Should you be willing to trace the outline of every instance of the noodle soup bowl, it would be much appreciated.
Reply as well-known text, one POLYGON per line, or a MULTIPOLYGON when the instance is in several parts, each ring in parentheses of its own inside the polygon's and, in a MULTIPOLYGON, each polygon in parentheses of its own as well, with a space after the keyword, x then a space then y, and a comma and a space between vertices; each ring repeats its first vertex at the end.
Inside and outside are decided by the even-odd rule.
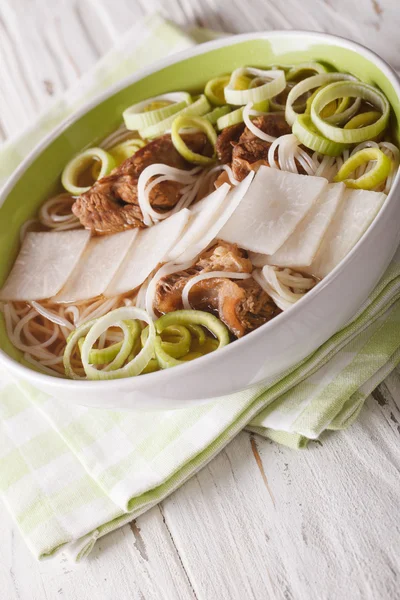
MULTIPOLYGON (((7 338, 4 321, 0 321, 0 365, 18 378, 45 392, 70 403, 116 409, 168 409, 188 406, 232 393, 262 383, 293 367, 320 346, 348 322, 375 286, 388 265, 398 245, 400 236, 400 185, 398 176, 380 212, 366 233, 348 255, 327 277, 291 308, 253 332, 218 351, 178 367, 133 378, 105 381, 75 381, 43 374, 33 368, 7 338)), ((210 42, 167 58, 134 75, 96 99, 66 121, 38 145, 16 170, 0 196, 0 285, 4 282, 18 251, 20 226, 36 214, 42 202, 58 189, 62 168, 75 153, 101 139, 120 125, 122 111, 133 103, 163 93, 177 90, 200 91, 209 79, 244 65, 263 67, 273 64, 286 65, 314 60, 326 63, 338 70, 349 72, 366 82, 376 85, 386 94, 392 106, 392 134, 399 142, 400 100, 400 85, 395 73, 381 58, 362 46, 341 38, 317 33, 284 31, 246 34, 210 42)))

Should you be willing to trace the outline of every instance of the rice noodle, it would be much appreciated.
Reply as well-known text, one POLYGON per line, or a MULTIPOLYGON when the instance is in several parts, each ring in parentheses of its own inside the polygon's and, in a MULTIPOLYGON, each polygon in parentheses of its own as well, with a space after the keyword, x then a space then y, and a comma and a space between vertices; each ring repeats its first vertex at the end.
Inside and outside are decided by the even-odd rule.
POLYGON ((99 145, 99 147, 105 150, 108 150, 118 144, 128 139, 137 137, 139 136, 132 131, 127 129, 123 123, 118 129, 113 132, 102 141, 99 145))
POLYGON ((311 157, 304 149, 300 147, 300 142, 294 134, 285 134, 275 139, 272 143, 268 151, 268 162, 271 167, 294 173, 299 173, 297 162, 308 175, 314 175, 319 166, 319 162, 314 158, 315 154, 311 157), (278 162, 276 159, 276 151, 278 151, 278 162))
POLYGON ((101 299, 89 304, 81 313, 76 325, 79 326, 88 321, 102 316, 116 307, 119 302, 120 298, 118 297, 114 297, 106 300, 101 299))
POLYGON ((189 294, 192 287, 201 281, 212 278, 222 278, 237 279, 241 279, 241 280, 250 278, 252 274, 246 273, 241 273, 225 271, 211 271, 213 272, 202 273, 194 277, 190 278, 183 289, 182 294, 182 301, 184 309, 192 309, 189 300, 189 294))
POLYGON ((392 168, 390 173, 386 181, 384 191, 387 195, 388 194, 392 186, 394 180, 399 170, 400 156, 400 152, 398 148, 393 144, 389 142, 380 142, 379 146, 382 151, 392 160, 392 168))
POLYGON ((189 171, 180 170, 162 163, 158 163, 150 165, 143 170, 138 179, 138 202, 143 215, 143 221, 145 225, 150 226, 157 222, 166 218, 177 212, 182 208, 189 206, 194 199, 200 186, 201 180, 199 183, 197 176, 202 167, 196 167, 189 171), (196 192, 191 193, 192 189, 186 188, 186 192, 182 194, 180 200, 173 209, 163 213, 158 212, 151 207, 149 196, 150 192, 156 185, 163 181, 173 181, 192 186, 196 188, 196 192), (156 176, 155 180, 149 181, 156 176))
POLYGON ((157 316, 154 311, 154 299, 158 281, 166 276, 189 268, 193 265, 194 261, 192 260, 180 264, 174 261, 166 263, 159 269, 156 272, 147 283, 145 292, 142 294, 145 296, 144 303, 144 308, 153 320, 157 319, 157 316))
POLYGON ((67 305, 64 310, 65 315, 66 314, 70 313, 72 316, 74 325, 76 326, 79 319, 80 312, 78 307, 73 305, 67 305))
POLYGON ((255 136, 264 141, 270 142, 274 142, 276 138, 266 133, 259 128, 254 125, 251 120, 250 116, 262 116, 268 113, 262 112, 252 109, 254 103, 250 102, 243 108, 243 120, 248 129, 252 132, 255 136))
POLYGON ((67 193, 62 193, 49 199, 42 205, 39 214, 39 222, 47 228, 57 231, 69 230, 81 227, 79 219, 73 214, 71 209, 76 198, 67 193))
POLYGON ((139 308, 145 309, 145 301, 147 289, 151 276, 151 274, 143 283, 140 288, 137 294, 135 301, 135 305, 138 309, 139 308))
MULTIPOLYGON (((76 305, 68 305, 45 303, 47 305, 33 301, 28 304, 17 302, 8 302, 0 305, 0 308, 4 314, 7 334, 11 342, 15 347, 23 352, 26 359, 47 374, 58 375, 64 375, 63 356, 67 338, 76 327, 87 321, 105 314, 114 308, 124 305, 126 301, 132 303, 131 299, 117 296, 109 299, 100 298, 76 305)), ((120 333, 111 330, 99 338, 98 347, 102 348, 121 339, 120 333)), ((81 367, 79 355, 74 359, 74 369, 79 370, 81 367)))
POLYGON ((30 304, 37 312, 46 318, 50 321, 59 325, 61 325, 73 331, 74 326, 66 319, 58 315, 52 311, 43 307, 39 303, 35 301, 31 301, 30 304))
POLYGON ((274 301, 277 306, 283 311, 289 308, 304 296, 306 292, 316 285, 316 280, 311 277, 307 277, 288 268, 282 269, 278 267, 267 265, 261 271, 257 270, 253 271, 253 277, 262 288, 274 301))

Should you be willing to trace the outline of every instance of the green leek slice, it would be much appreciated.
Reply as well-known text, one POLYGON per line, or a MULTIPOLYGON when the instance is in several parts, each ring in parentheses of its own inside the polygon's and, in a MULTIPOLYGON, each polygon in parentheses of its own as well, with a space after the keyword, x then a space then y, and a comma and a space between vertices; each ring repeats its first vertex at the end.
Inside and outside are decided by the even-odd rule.
POLYGON ((211 106, 207 99, 204 95, 202 95, 191 104, 182 109, 178 112, 155 124, 139 131, 141 137, 145 139, 150 139, 163 134, 167 131, 171 129, 172 124, 176 117, 184 115, 187 116, 201 116, 211 111, 211 106))
POLYGON ((286 80, 289 81, 296 79, 300 75, 304 74, 306 72, 312 71, 316 74, 321 74, 327 72, 327 68, 322 64, 318 62, 304 62, 306 63, 301 63, 290 68, 286 73, 286 80))
POLYGON ((324 74, 315 75, 307 78, 301 81, 294 86, 289 93, 286 102, 285 117, 288 124, 292 126, 297 116, 297 114, 294 109, 295 101, 304 94, 314 89, 336 81, 347 80, 355 81, 355 77, 341 73, 322 73, 324 74))
POLYGON ((358 189, 371 190, 378 185, 384 182, 389 175, 392 167, 392 160, 378 148, 364 148, 351 156, 344 163, 333 180, 336 182, 343 182, 349 187, 358 189), (376 164, 370 170, 360 177, 356 179, 348 178, 358 167, 370 161, 376 161, 376 164))
MULTIPOLYGON (((243 106, 217 119, 217 129, 221 131, 223 129, 230 126, 238 124, 243 122, 243 111, 245 107, 243 106)), ((254 105, 252 110, 256 110, 260 112, 268 112, 269 108, 269 101, 265 100, 254 105)))
POLYGON ((123 113, 123 118, 127 129, 132 130, 137 130, 146 128, 154 125, 172 115, 176 114, 182 109, 189 105, 192 101, 190 94, 185 92, 173 92, 156 96, 135 104, 126 109, 123 113))
POLYGON ((210 331, 217 339, 219 343, 219 348, 229 344, 230 340, 229 331, 225 325, 215 316, 209 313, 197 310, 178 310, 161 316, 154 324, 157 332, 160 335, 165 329, 171 325, 182 325, 186 326, 191 325, 201 325, 210 331))
POLYGON ((210 112, 203 115, 203 118, 208 120, 212 125, 215 125, 219 119, 225 115, 226 115, 231 112, 231 110, 229 106, 225 105, 223 106, 219 106, 210 112))
MULTIPOLYGON (((229 332, 227 328, 218 318, 211 314, 202 311, 194 310, 178 310, 164 315, 157 320, 154 324, 158 335, 156 337, 154 346, 156 357, 161 368, 164 369, 182 364, 188 360, 187 354, 180 360, 170 355, 166 350, 165 344, 161 337, 162 332, 171 326, 182 325, 186 327, 193 325, 197 326, 201 325, 207 329, 215 336, 218 349, 230 343, 229 332)), ((204 355, 200 351, 195 353, 204 355)))
POLYGON ((206 335, 204 330, 200 325, 192 324, 187 324, 186 326, 189 331, 197 338, 197 342, 201 345, 203 345, 206 341, 206 335))
POLYGON ((77 196, 89 190, 91 186, 84 187, 78 186, 78 181, 79 175, 83 173, 94 161, 98 161, 101 165, 98 175, 98 180, 109 174, 116 167, 116 161, 110 153, 100 148, 94 147, 95 148, 90 148, 80 153, 68 162, 62 173, 61 182, 66 191, 75 196, 77 196))
POLYGON ((146 145, 145 141, 138 138, 133 138, 124 141, 116 145, 109 150, 109 152, 113 157, 118 165, 135 154, 138 150, 146 145))
POLYGON ((210 103, 217 106, 221 106, 225 104, 225 100, 224 89, 228 84, 230 80, 230 76, 222 76, 224 77, 219 77, 209 80, 205 86, 204 93, 210 103))
POLYGON ((380 113, 376 111, 369 111, 364 113, 361 113, 353 117, 344 125, 344 129, 354 129, 375 123, 378 119, 380 117, 380 113))
MULTIPOLYGON (((174 325, 167 326, 162 333, 171 339, 161 339, 161 348, 170 356, 177 359, 182 357, 189 352, 191 344, 191 336, 188 328, 182 325, 174 325)), ((148 328, 146 327, 141 334, 141 342, 144 346, 148 336, 148 328)))
MULTIPOLYGON (((112 362, 118 355, 122 347, 123 341, 119 341, 103 349, 92 349, 89 356, 89 360, 90 364, 101 365, 105 365, 112 362)), ((134 347, 139 338, 142 331, 138 321, 127 321, 126 324, 130 329, 133 337, 132 347, 134 347)), ((85 339, 83 337, 79 339, 78 344, 79 349, 81 350, 85 339)), ((119 365, 122 366, 123 362, 119 365)))
POLYGON ((214 128, 208 120, 201 117, 195 117, 184 115, 180 115, 173 121, 171 129, 171 139, 176 150, 189 162, 200 165, 208 165, 214 162, 216 157, 216 146, 217 136, 214 128), (206 156, 193 152, 185 143, 180 134, 180 130, 187 128, 195 128, 205 133, 213 148, 213 156, 211 157, 206 156))
POLYGON ((108 380, 139 375, 154 356, 154 342, 156 334, 153 322, 145 311, 132 306, 126 306, 114 310, 96 320, 87 333, 81 351, 81 357, 83 366, 88 379, 97 380, 108 380), (125 359, 129 356, 133 346, 133 336, 130 330, 124 322, 128 320, 135 320, 147 322, 149 329, 149 333, 145 344, 138 354, 123 366, 110 371, 110 364, 102 370, 99 370, 90 364, 89 357, 94 344, 101 334, 109 328, 115 326, 121 327, 123 331, 124 335, 123 343, 120 352, 121 356, 125 355, 125 359))
POLYGON ((320 90, 314 99, 311 106, 311 118, 314 124, 324 136, 333 141, 341 143, 354 144, 362 142, 373 138, 380 134, 387 126, 390 112, 390 106, 386 97, 378 90, 372 86, 361 82, 357 82, 339 81, 331 84, 320 90), (372 104, 380 110, 381 115, 375 123, 361 127, 343 129, 329 123, 321 116, 322 109, 333 100, 338 98, 347 96, 359 98, 372 104))
POLYGON ((341 154, 348 146, 344 144, 337 143, 327 139, 319 132, 313 124, 309 115, 303 114, 297 116, 292 128, 293 133, 304 146, 324 155, 337 156, 341 154))
POLYGON ((250 102, 255 104, 271 98, 279 94, 285 89, 286 85, 285 72, 282 70, 265 70, 246 67, 236 69, 232 74, 228 85, 224 88, 225 94, 225 99, 228 104, 237 105, 244 105, 250 102), (262 83, 256 87, 251 87, 251 80, 248 89, 237 89, 237 82, 244 76, 252 76, 262 83))

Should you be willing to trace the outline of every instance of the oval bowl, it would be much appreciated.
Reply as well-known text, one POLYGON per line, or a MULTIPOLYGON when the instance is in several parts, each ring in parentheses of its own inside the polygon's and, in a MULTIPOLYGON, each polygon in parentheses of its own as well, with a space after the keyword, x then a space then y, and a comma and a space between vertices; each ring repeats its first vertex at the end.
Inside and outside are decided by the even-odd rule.
MULTIPOLYGON (((400 241, 400 183, 398 175, 391 191, 377 217, 367 232, 344 260, 331 273, 292 308, 248 335, 217 352, 175 368, 138 377, 111 381, 75 381, 53 377, 35 371, 7 339, 3 317, 0 322, 0 365, 44 392, 71 403, 113 409, 169 409, 189 406, 229 394, 265 381, 292 367, 311 353, 347 323, 372 290, 388 265, 400 241)), ((127 106, 151 96, 179 89, 198 91, 211 78, 244 65, 262 67, 271 64, 285 65, 313 60, 325 62, 337 69, 350 72, 366 82, 379 86, 387 96, 394 110, 393 131, 399 141, 400 105, 400 84, 395 72, 379 57, 361 45, 336 36, 309 32, 275 31, 234 36, 203 44, 160 61, 130 77, 97 98, 60 125, 35 148, 14 173, 0 196, 0 284, 4 281, 18 251, 20 225, 35 214, 42 201, 54 191, 64 165, 79 150, 105 136, 119 125, 122 112, 127 106)))

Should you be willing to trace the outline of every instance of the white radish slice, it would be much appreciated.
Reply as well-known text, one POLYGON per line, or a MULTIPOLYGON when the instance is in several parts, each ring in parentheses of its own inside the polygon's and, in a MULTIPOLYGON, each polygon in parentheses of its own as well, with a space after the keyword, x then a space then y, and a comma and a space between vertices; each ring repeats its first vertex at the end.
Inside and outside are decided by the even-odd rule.
POLYGON ((151 227, 140 231, 120 267, 104 293, 105 296, 112 296, 125 293, 132 290, 136 289, 161 262, 165 262, 165 258, 170 250, 181 236, 188 222, 191 213, 187 208, 182 210, 166 219, 151 227))
POLYGON ((53 299, 57 302, 62 303, 85 300, 99 296, 103 293, 116 273, 124 258, 128 252, 138 233, 138 229, 132 229, 127 231, 105 236, 93 237, 89 242, 77 266, 58 295, 53 299))
POLYGON ((90 232, 85 230, 71 230, 73 231, 29 232, 24 238, 20 252, 8 277, 0 293, 0 300, 26 301, 47 299, 56 295, 66 282, 76 266, 90 238, 90 232))
POLYGON ((316 254, 324 236, 340 205, 344 197, 345 187, 344 183, 333 183, 328 185, 325 191, 319 197, 314 205, 287 240, 278 250, 275 254, 268 256, 266 264, 284 267, 292 267, 292 268, 309 266, 312 262, 316 254))
POLYGON ((264 266, 269 264, 269 256, 264 254, 252 252, 250 250, 249 255, 249 259, 251 260, 253 267, 260 268, 264 267, 264 266))
POLYGON ((197 242, 192 245, 176 259, 179 262, 193 260, 217 237, 220 237, 220 232, 237 209, 247 193, 255 175, 252 170, 242 182, 230 190, 220 208, 219 212, 215 215, 215 219, 209 226, 202 237, 197 242))
POLYGON ((205 234, 215 220, 226 197, 230 188, 229 184, 225 183, 220 187, 197 203, 191 207, 191 218, 189 223, 178 243, 173 247, 169 253, 168 260, 174 260, 189 248, 198 242, 205 234))
POLYGON ((326 186, 328 181, 323 178, 296 174, 267 167, 262 165, 255 176, 252 184, 232 216, 220 232, 219 237, 225 241, 238 244, 242 248, 264 254, 273 254, 281 247, 306 215, 326 186))
POLYGON ((326 233, 312 264, 304 270, 319 278, 323 278, 331 272, 353 248, 368 228, 381 208, 386 198, 384 193, 362 190, 346 189, 343 201, 326 233))

